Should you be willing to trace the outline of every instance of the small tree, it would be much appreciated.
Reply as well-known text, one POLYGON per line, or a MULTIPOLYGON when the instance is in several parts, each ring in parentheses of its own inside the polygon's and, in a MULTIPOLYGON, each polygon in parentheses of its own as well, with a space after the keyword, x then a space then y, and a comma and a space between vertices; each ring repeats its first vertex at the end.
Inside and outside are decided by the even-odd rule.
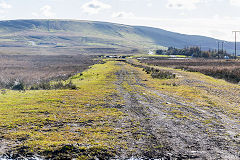
POLYGON ((12 85, 12 90, 24 90, 24 83, 21 81, 17 81, 17 79, 14 83, 13 87, 12 85))
POLYGON ((163 50, 156 50, 156 54, 158 55, 162 55, 163 54, 163 50))

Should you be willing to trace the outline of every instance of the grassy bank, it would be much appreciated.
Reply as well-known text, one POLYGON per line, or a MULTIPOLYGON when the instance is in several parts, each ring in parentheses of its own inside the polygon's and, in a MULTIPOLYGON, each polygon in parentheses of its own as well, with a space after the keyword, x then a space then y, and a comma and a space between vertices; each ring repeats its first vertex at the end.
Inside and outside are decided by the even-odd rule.
POLYGON ((81 74, 72 77, 67 81, 71 81, 77 86, 77 90, 69 90, 29 91, 21 92, 8 90, 1 93, 0 100, 0 134, 5 143, 13 147, 9 152, 13 154, 13 158, 21 155, 26 157, 36 155, 44 156, 48 158, 74 158, 87 159, 95 156, 102 157, 114 156, 116 146, 121 146, 117 140, 118 135, 123 131, 116 129, 116 121, 122 117, 124 114, 114 107, 121 101, 116 95, 115 86, 113 83, 116 78, 114 74, 118 68, 110 61, 103 64, 97 64, 81 74))

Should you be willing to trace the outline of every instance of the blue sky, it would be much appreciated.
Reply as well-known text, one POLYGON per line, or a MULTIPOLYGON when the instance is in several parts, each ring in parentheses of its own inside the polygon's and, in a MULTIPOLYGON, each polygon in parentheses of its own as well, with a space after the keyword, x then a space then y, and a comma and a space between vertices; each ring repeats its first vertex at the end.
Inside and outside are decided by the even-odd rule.
POLYGON ((189 34, 208 36, 225 40, 233 41, 234 37, 231 30, 240 30, 240 0, 20 0, 0 0, 0 20, 23 19, 44 19, 48 18, 55 19, 67 19, 88 20, 105 21, 125 24, 150 26, 165 29, 171 31, 189 34))

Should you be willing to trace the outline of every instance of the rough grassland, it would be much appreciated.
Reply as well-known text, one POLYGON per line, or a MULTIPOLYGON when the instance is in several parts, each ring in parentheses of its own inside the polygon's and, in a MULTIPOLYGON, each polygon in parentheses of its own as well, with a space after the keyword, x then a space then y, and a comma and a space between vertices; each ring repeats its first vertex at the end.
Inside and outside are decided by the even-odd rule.
POLYGON ((27 91, 23 92, 11 91, 2 91, 0 98, 0 145, 0 152, 5 153, 6 157, 41 157, 55 159, 71 159, 75 158, 82 159, 108 159, 112 158, 125 159, 131 158, 154 159, 160 158, 167 159, 239 159, 240 142, 240 111, 239 107, 240 101, 240 86, 219 80, 197 73, 187 72, 175 69, 147 65, 131 59, 126 61, 112 59, 103 64, 96 64, 82 74, 75 75, 65 82, 71 81, 77 85, 78 90, 27 91), (176 74, 176 78, 170 79, 153 79, 151 75, 146 73, 141 66, 153 67, 160 70, 176 74))
POLYGON ((112 64, 115 62, 106 62, 108 63, 95 65, 81 75, 77 75, 71 78, 72 82, 77 84, 78 90, 62 90, 40 91, 29 91, 21 92, 8 90, 0 95, 0 138, 2 145, 0 151, 5 151, 11 146, 12 150, 8 150, 13 156, 18 157, 20 153, 24 156, 32 156, 35 154, 43 155, 49 158, 59 157, 63 158, 76 158, 80 156, 82 158, 91 158, 91 156, 114 156, 114 151, 115 145, 122 146, 117 141, 116 135, 121 132, 115 125, 115 121, 121 118, 123 113, 113 107, 118 104, 118 97, 114 96, 115 92, 115 86, 113 83, 117 77, 113 74, 118 68, 112 64), (72 153, 69 156, 68 152, 72 153))

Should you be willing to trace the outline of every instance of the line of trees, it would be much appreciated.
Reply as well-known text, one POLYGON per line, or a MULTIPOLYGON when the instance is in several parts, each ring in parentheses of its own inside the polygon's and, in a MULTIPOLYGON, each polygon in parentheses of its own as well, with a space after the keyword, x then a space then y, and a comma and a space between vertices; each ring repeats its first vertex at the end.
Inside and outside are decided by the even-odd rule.
POLYGON ((190 47, 181 49, 173 48, 175 47, 170 47, 166 50, 156 50, 156 54, 159 55, 182 55, 195 57, 210 58, 231 58, 231 55, 226 52, 227 51, 219 50, 221 51, 214 50, 202 51, 200 47, 190 47))

